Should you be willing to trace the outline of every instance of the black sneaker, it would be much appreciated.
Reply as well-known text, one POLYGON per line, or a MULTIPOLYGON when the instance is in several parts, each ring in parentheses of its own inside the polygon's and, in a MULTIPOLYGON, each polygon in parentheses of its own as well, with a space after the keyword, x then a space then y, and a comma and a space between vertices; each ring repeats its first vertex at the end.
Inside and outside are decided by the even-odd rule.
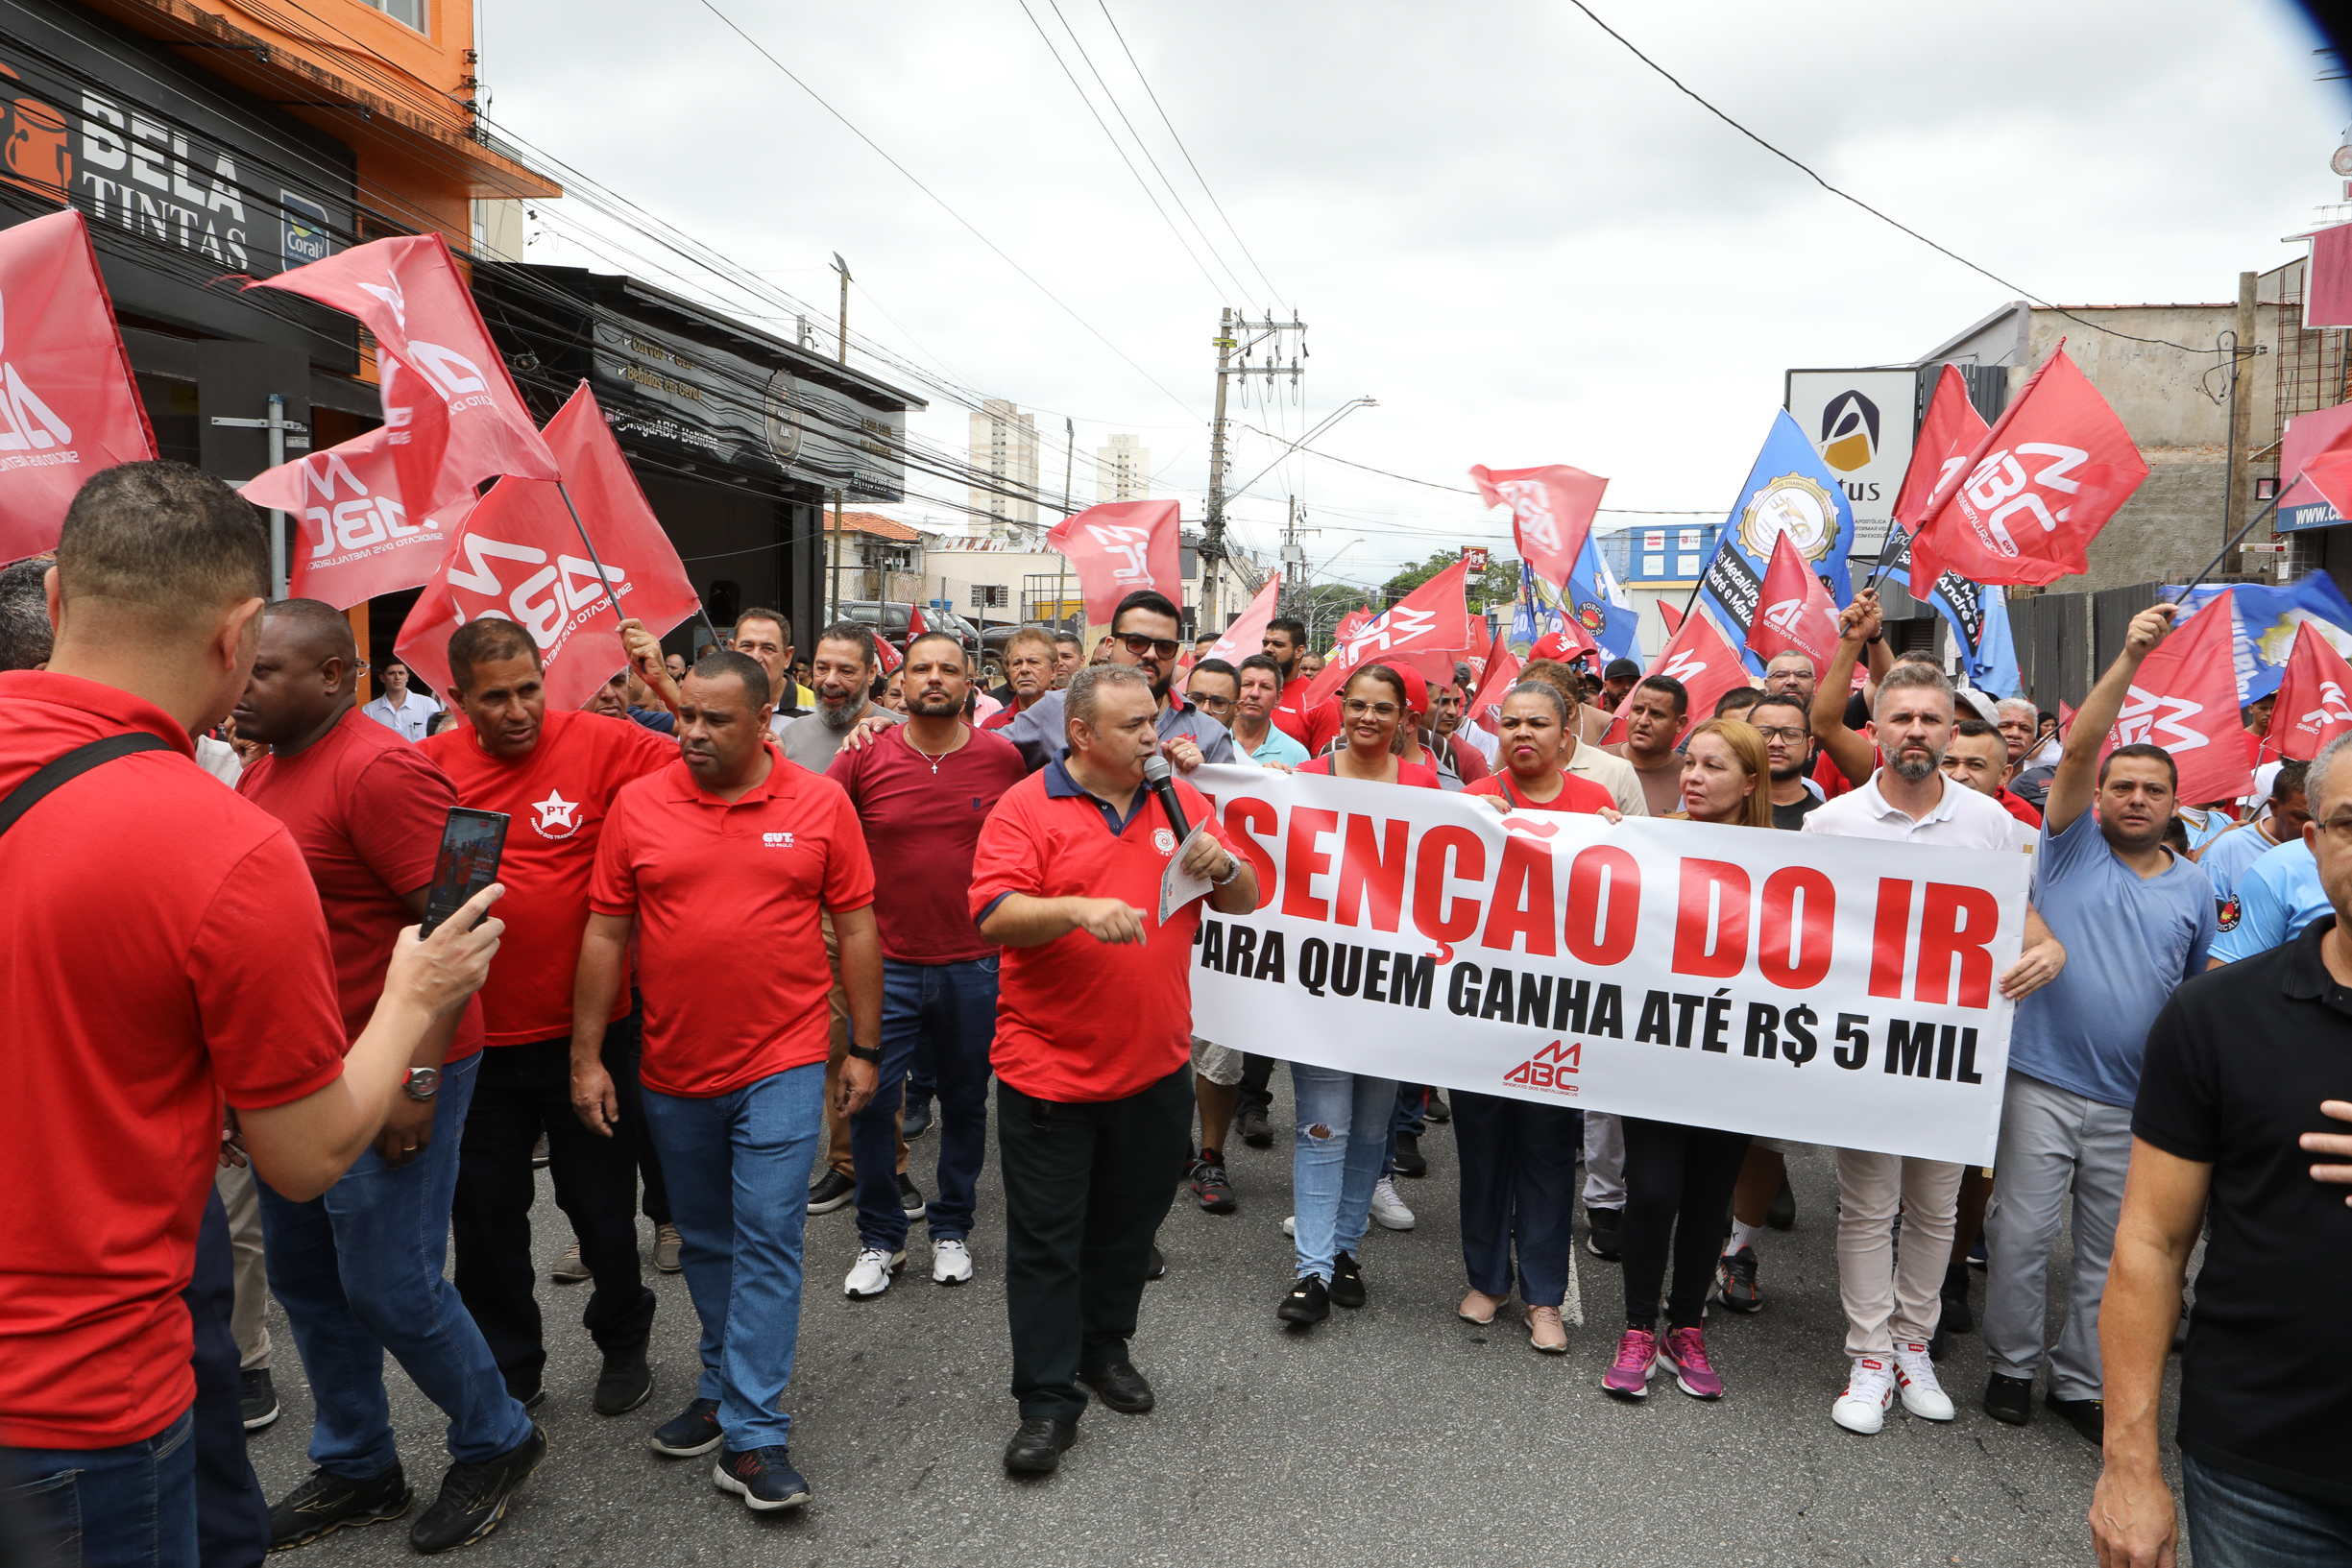
POLYGON ((1620 1209, 1588 1207, 1587 1211, 1588 1250, 1605 1261, 1615 1262, 1620 1259, 1619 1229, 1621 1215, 1620 1209))
POLYGON ((1976 1327, 1972 1306, 1966 1294, 1942 1296, 1939 1332, 1962 1334, 1973 1332, 1976 1327))
POLYGON ((647 1361, 645 1342, 641 1341, 633 1347, 607 1353, 593 1394, 593 1407, 599 1415, 614 1416, 635 1410, 649 1397, 652 1382, 647 1361))
POLYGON ((1331 1305, 1352 1310, 1363 1307, 1368 1299, 1359 1262, 1350 1251, 1340 1251, 1335 1259, 1334 1276, 1327 1289, 1327 1298, 1331 1305))
POLYGON ((425 1556, 471 1544, 490 1534, 503 1519, 510 1501, 545 1459, 549 1445, 546 1434, 534 1423, 527 1437, 505 1454, 479 1464, 453 1463, 445 1474, 438 1497, 411 1528, 411 1549, 425 1556))
POLYGON ((769 1511, 805 1505, 811 1498, 807 1481, 789 1462, 788 1449, 779 1445, 743 1452, 723 1449, 712 1474, 715 1486, 739 1495, 751 1511, 769 1511))
POLYGON ((926 1211, 926 1200, 920 1191, 906 1173, 900 1173, 896 1178, 896 1185, 904 1215, 910 1220, 922 1218, 926 1211))
POLYGON ((1277 1317, 1286 1322, 1310 1326, 1326 1320, 1329 1311, 1329 1290, 1318 1275, 1302 1275, 1277 1308, 1277 1317))
POLYGON ((243 1427, 248 1433, 267 1428, 279 1417, 280 1408, 269 1368, 262 1366, 242 1371, 240 1375, 240 1403, 243 1427))
POLYGON ((2067 1420, 2080 1435, 2096 1447, 2103 1447, 2103 1400, 2096 1398, 2062 1399, 2052 1392, 2045 1396, 2048 1408, 2067 1420))
POLYGON ((1430 1123, 1443 1125, 1451 1122, 1450 1111, 1441 1092, 1434 1087, 1429 1090, 1424 1114, 1425 1121, 1430 1123))
POLYGON ((1982 1408, 1988 1415, 2006 1424, 2022 1427, 2028 1424, 2032 1418, 2031 1396, 2032 1380, 1995 1373, 1990 1375, 1982 1400, 1982 1408))
POLYGON ((413 1494, 398 1462, 374 1478, 353 1481, 319 1468, 288 1496, 269 1508, 272 1552, 303 1545, 321 1538, 345 1526, 360 1527, 400 1518, 413 1502, 413 1494))
POLYGON ((1716 1291, 1718 1300, 1728 1309, 1742 1314, 1752 1314, 1761 1310, 1762 1303, 1757 1279, 1758 1260, 1752 1246, 1741 1246, 1735 1252, 1719 1256, 1716 1267, 1716 1291))
POLYGON ((1235 1213, 1238 1205, 1222 1161, 1205 1150, 1192 1161, 1189 1177, 1189 1186, 1200 1208, 1206 1213, 1222 1215, 1235 1213))
POLYGON ((1427 1173, 1427 1162, 1418 1149, 1418 1136, 1399 1132, 1395 1141, 1396 1146, 1392 1163, 1395 1173, 1409 1177, 1421 1177, 1427 1173))
POLYGON ((909 1102, 903 1108, 900 1134, 905 1141, 913 1142, 928 1133, 934 1124, 933 1104, 929 1099, 919 1102, 909 1102))
POLYGON ((719 1446, 724 1435, 717 1415, 720 1404, 716 1399, 696 1398, 678 1415, 656 1429, 649 1436, 649 1445, 656 1453, 678 1458, 696 1457, 719 1446))
POLYGON ((1154 1243, 1150 1249, 1147 1262, 1146 1280, 1152 1282, 1161 1279, 1167 1274, 1167 1264, 1164 1256, 1154 1243))
POLYGON ((1271 1147, 1274 1138, 1266 1112, 1266 1106, 1253 1103, 1243 1106, 1239 1116, 1238 1124, 1242 1139, 1248 1146, 1261 1149, 1271 1147))
POLYGON ((1784 1232, 1791 1230, 1795 1222, 1796 1211, 1793 1191, 1784 1172, 1781 1183, 1769 1204, 1765 1222, 1771 1228, 1784 1232))
POLYGON ((828 1167, 825 1172, 811 1188, 809 1194, 809 1213, 812 1215, 828 1214, 843 1208, 853 1201, 857 1185, 855 1179, 828 1167))
POLYGON ((546 1134, 543 1132, 538 1138, 532 1149, 531 1162, 534 1169, 546 1169, 550 1162, 549 1143, 546 1134))

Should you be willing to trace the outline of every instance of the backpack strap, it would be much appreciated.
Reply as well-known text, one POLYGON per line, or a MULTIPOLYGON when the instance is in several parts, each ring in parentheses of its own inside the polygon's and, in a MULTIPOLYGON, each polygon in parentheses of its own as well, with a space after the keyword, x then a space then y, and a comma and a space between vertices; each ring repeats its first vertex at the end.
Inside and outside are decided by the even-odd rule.
POLYGON ((0 836, 4 834, 37 803, 62 785, 95 768, 121 758, 144 752, 174 749, 166 739, 147 732, 130 732, 102 738, 73 749, 39 768, 0 802, 0 836))

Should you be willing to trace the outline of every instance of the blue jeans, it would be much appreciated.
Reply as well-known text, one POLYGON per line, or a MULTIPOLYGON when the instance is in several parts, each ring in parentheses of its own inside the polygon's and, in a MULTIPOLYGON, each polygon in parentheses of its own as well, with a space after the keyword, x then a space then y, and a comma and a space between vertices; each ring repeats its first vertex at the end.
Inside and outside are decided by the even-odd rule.
POLYGON ((1297 1125, 1293 1175, 1297 1276, 1317 1275, 1328 1282, 1333 1276, 1336 1254, 1356 1250, 1368 1227, 1370 1202, 1387 1158, 1397 1101, 1396 1082, 1298 1063, 1292 1063, 1297 1125))
POLYGON ((2352 1568, 2352 1508, 2280 1489, 2207 1465, 2185 1452, 2182 1460, 2188 1535, 2197 1568, 2352 1568))
POLYGON ((464 1125, 482 1058, 478 1053, 447 1070, 435 1105, 430 1142, 409 1165, 392 1170, 372 1146, 322 1197, 305 1202, 290 1201, 257 1177, 270 1290, 284 1309, 315 1403, 310 1457, 317 1466, 352 1481, 375 1477, 400 1462, 382 1372, 388 1349, 419 1389, 448 1415, 447 1447, 457 1462, 484 1463, 527 1439, 532 1421, 508 1387, 478 1327, 443 1271, 464 1125))
POLYGON ((790 1380, 799 1328, 808 1187, 824 1123, 824 1064, 815 1063, 785 1071, 715 1097, 689 1098, 643 1090, 644 1113, 663 1165, 688 1288, 701 1324, 699 1397, 720 1401, 719 1418, 729 1450, 788 1446, 792 1417, 780 1409, 790 1380))
POLYGON ((1577 1156, 1582 1145, 1582 1115, 1573 1107, 1458 1091, 1453 1098, 1455 1139, 1460 1164, 1460 1206, 1465 1265, 1470 1287, 1490 1296, 1507 1297, 1513 1292, 1515 1242, 1517 1284, 1528 1306, 1562 1306, 1567 1282, 1577 1156))
POLYGON ((150 1439, 110 1448, 88 1450, 0 1449, 0 1502, 12 1515, 21 1511, 37 1546, 30 1561, 93 1568, 199 1568, 193 1415, 185 1411, 150 1439))
POLYGON ((997 1012, 999 958, 992 956, 937 966, 885 960, 881 1061, 876 1095, 851 1121, 861 1245, 894 1253, 904 1247, 909 1226, 898 1194, 896 1172, 902 1088, 926 1044, 935 1075, 939 1125, 938 1195, 927 1208, 932 1242, 968 1237, 974 1217, 978 1177, 984 1162, 990 1057, 997 1012))

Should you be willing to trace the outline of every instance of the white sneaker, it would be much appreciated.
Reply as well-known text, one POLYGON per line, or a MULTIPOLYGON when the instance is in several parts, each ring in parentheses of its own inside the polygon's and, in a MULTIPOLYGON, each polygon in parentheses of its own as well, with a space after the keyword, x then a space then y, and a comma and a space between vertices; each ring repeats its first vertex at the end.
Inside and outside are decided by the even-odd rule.
POLYGON ((1296 1217, 1285 1217, 1280 1227, 1286 1237, 1296 1238, 1296 1217))
POLYGON ((1954 1420, 1955 1411, 1952 1401, 1941 1387, 1926 1343, 1897 1341, 1893 1354, 1896 1364, 1896 1378, 1903 1405, 1914 1416, 1939 1422, 1954 1420))
POLYGON ((946 1239, 934 1242, 933 1275, 934 1282, 944 1286, 956 1286, 970 1281, 973 1276, 973 1263, 965 1242, 958 1239, 946 1239))
POLYGON ((1847 1386, 1831 1408, 1832 1420, 1846 1430, 1864 1435, 1878 1434, 1883 1427, 1884 1413, 1895 1398, 1894 1372, 1885 1360, 1867 1356, 1855 1358, 1847 1386))
POLYGON ((1418 1222, 1415 1214, 1397 1194, 1392 1178, 1382 1177, 1377 1184, 1370 1203, 1370 1217, 1382 1227, 1396 1231, 1411 1231, 1418 1222))
POLYGON ((889 1288, 895 1275, 904 1267, 906 1255, 903 1250, 892 1253, 869 1248, 861 1250, 844 1283, 844 1294, 852 1299, 872 1299, 885 1293, 889 1288))

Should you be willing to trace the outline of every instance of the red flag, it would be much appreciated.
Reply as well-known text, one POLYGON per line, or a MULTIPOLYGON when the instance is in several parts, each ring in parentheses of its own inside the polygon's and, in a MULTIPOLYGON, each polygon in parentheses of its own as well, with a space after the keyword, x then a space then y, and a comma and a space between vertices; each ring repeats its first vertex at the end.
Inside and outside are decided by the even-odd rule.
POLYGON ((908 640, 910 644, 914 639, 928 634, 931 629, 923 615, 919 605, 910 604, 908 640))
POLYGON ((1811 659, 1816 670, 1827 669, 1840 642, 1836 609, 1823 581, 1812 571, 1786 530, 1776 533, 1773 554, 1745 646, 1767 659, 1785 651, 1801 652, 1811 659))
POLYGON ((1947 568, 1983 584, 2041 586, 2087 569, 2087 545, 2147 475, 2148 468, 2115 412, 2065 353, 2062 342, 1978 444, 1964 470, 1954 470, 1925 508, 1912 543, 1912 582, 1935 583, 1947 568))
POLYGON ((1494 470, 1475 466, 1467 471, 1488 506, 1509 505, 1513 512, 1515 537, 1520 556, 1538 577, 1557 590, 1565 588, 1583 548, 1609 481, 1571 467, 1557 465, 1514 470, 1494 470))
MULTIPOLYGON (((598 569, 583 551, 580 532, 555 482, 503 478, 467 518, 395 641, 400 658, 440 691, 449 688, 447 640, 458 626, 487 615, 514 620, 530 631, 542 653, 549 705, 567 710, 580 707, 627 659, 598 569)), ((629 615, 660 637, 694 612, 698 601, 673 546, 651 512, 585 382, 546 428, 546 443, 561 463, 565 485, 595 546, 603 576, 629 615)))
POLYGON ((2062 744, 2067 734, 2071 729, 2076 711, 2061 699, 2058 708, 2059 726, 2057 732, 2062 744))
POLYGON ((392 427, 403 498, 435 497, 423 510, 435 510, 456 492, 502 475, 552 481, 563 471, 511 378, 443 236, 435 234, 376 240, 245 286, 286 290, 355 316, 377 342, 386 426, 392 427))
POLYGON ((56 547, 65 512, 84 482, 105 468, 156 457, 153 439, 81 212, 68 209, 0 230, 0 563, 38 554, 56 547))
POLYGON ((1137 589, 1154 589, 1180 606, 1182 592, 1179 507, 1176 500, 1103 503, 1071 516, 1049 531, 1047 541, 1067 557, 1079 579, 1090 624, 1108 625, 1121 599, 1137 589))
MULTIPOLYGON (((1644 674, 1644 678, 1665 675, 1683 683, 1688 697, 1687 713, 1694 724, 1711 716, 1716 704, 1727 691, 1750 685, 1748 666, 1716 629, 1709 614, 1695 614, 1685 617, 1658 659, 1644 674)), ((1629 717, 1629 703, 1621 703, 1603 739, 1604 744, 1624 740, 1629 717)))
POLYGON ((1964 376, 1955 365, 1944 365, 1893 508, 1893 516, 1904 529, 1915 531, 1928 503, 1945 483, 1963 470, 1990 429, 1970 399, 1964 376))
POLYGON ((1204 657, 1224 660, 1237 667, 1243 659, 1262 653, 1264 633, 1276 614, 1282 576, 1274 572, 1238 617, 1223 633, 1204 657))
MULTIPOLYGON (((2305 461, 2299 479, 2310 483, 2341 517, 2352 518, 2346 507, 2352 505, 2352 424, 2347 424, 2328 445, 2305 461)), ((2296 480, 2283 474, 2291 489, 2296 480)))
POLYGON ((1467 649, 1466 563, 1459 560, 1418 587, 1384 614, 1367 622, 1336 649, 1304 695, 1299 709, 1306 712, 1340 690, 1352 671, 1370 663, 1412 663, 1427 676, 1431 669, 1421 662, 1428 655, 1445 655, 1443 679, 1451 681, 1451 656, 1467 649))
MULTIPOLYGON (((1503 700, 1519 680, 1523 665, 1508 646, 1498 641, 1489 660, 1484 677, 1467 708, 1467 718, 1492 733, 1497 729, 1495 718, 1503 700)), ((1571 722, 1575 717, 1575 711, 1571 707, 1571 722)))
POLYGON ((1333 635, 1335 646, 1344 644, 1371 620, 1371 615, 1369 607, 1360 607, 1342 617, 1335 627, 1333 635))
POLYGON ((2269 755, 2309 762, 2330 741, 2352 726, 2352 667, 2311 621, 2300 623, 2277 693, 2265 743, 2269 755))
POLYGON ((419 587, 431 579, 475 498, 469 489, 443 508, 418 516, 403 503, 396 469, 395 431, 388 425, 261 473, 240 491, 254 505, 290 512, 300 519, 302 532, 289 567, 289 596, 318 599, 344 610, 378 594, 419 587))
POLYGON ((1685 619, 1685 612, 1661 598, 1657 603, 1657 607, 1665 625, 1670 639, 1679 632, 1685 619))
MULTIPOLYGON (((903 664, 903 658, 898 649, 884 636, 876 635, 874 640, 877 658, 877 667, 880 675, 885 679, 903 664)), ((916 634, 910 631, 909 639, 909 644, 916 634)))
POLYGON ((2338 224, 2302 236, 2311 240, 2302 326, 2307 330, 2328 327, 2352 326, 2352 226, 2338 224))
POLYGON ((2165 639, 2141 664, 2101 756, 2126 743, 2153 743, 2171 755, 2178 770, 2177 801, 2189 807, 2232 800, 2251 792, 2253 783, 2238 704, 2234 662, 2234 618, 2231 591, 2225 591, 2190 623, 2165 639))

